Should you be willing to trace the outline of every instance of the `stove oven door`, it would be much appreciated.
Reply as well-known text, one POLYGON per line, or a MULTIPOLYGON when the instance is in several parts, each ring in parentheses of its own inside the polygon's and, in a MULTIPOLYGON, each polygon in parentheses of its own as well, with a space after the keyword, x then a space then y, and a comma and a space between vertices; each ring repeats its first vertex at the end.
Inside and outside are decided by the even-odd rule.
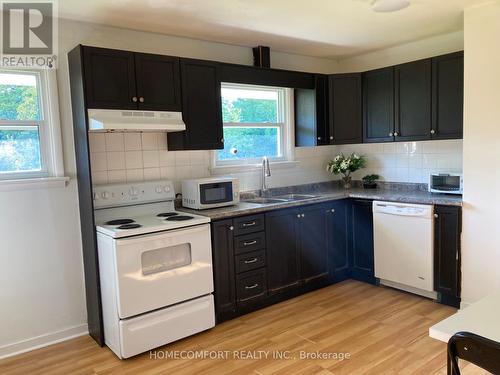
POLYGON ((209 224, 174 230, 128 238, 115 240, 115 251, 117 283, 117 301, 119 317, 123 319, 168 306, 204 295, 212 293, 213 289, 210 228, 209 224))

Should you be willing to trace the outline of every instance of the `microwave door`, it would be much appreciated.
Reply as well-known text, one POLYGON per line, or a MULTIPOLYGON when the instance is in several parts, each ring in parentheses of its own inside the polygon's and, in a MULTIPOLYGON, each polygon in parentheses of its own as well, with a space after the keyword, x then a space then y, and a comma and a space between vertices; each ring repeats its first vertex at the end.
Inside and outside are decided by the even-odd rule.
POLYGON ((221 182, 219 183, 200 184, 200 203, 203 205, 217 204, 231 202, 233 199, 233 182, 221 182))
POLYGON ((458 191, 460 188, 460 176, 443 175, 439 175, 437 176, 433 176, 433 189, 443 191, 458 191))

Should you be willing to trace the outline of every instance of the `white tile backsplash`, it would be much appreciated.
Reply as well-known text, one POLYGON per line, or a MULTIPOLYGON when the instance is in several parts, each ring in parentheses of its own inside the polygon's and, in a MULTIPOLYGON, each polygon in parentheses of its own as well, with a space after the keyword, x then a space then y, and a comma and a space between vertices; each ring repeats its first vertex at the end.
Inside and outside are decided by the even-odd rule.
MULTIPOLYGON (((367 156, 367 164, 366 168, 353 174, 354 179, 358 179, 367 174, 378 173, 383 181, 427 183, 430 173, 448 171, 460 173, 462 169, 462 140, 452 140, 448 141, 437 141, 366 144, 312 147, 295 147, 295 165, 284 167, 271 166, 272 175, 268 180, 268 185, 272 187, 303 184, 339 179, 326 171, 326 164, 336 155, 340 153, 349 154, 353 152, 367 156)), ((167 151, 166 133, 93 133, 89 136, 91 155, 92 177, 95 184, 134 182, 148 180, 167 179, 175 181, 176 192, 180 190, 181 179, 210 177, 211 151, 167 151), (123 137, 113 137, 119 134, 123 137)), ((240 187, 242 191, 259 189, 261 184, 260 170, 245 170, 242 166, 242 171, 230 175, 240 178, 240 187)))

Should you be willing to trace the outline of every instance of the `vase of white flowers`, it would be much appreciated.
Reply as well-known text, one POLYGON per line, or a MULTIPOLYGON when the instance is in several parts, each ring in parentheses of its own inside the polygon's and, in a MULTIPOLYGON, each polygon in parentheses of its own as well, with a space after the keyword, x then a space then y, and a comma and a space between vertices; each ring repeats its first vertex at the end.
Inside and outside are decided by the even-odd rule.
POLYGON ((337 175, 341 173, 344 186, 347 190, 351 187, 352 181, 350 174, 364 167, 366 163, 365 157, 353 153, 347 157, 342 154, 338 155, 332 160, 327 164, 327 170, 331 173, 337 175))

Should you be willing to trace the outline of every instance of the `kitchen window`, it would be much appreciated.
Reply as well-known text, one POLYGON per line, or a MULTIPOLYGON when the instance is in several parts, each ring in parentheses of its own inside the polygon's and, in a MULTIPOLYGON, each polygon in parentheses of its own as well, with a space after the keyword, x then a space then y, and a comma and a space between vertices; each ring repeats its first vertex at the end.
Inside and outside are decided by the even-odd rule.
POLYGON ((291 89, 263 86, 222 83, 221 90, 224 140, 224 149, 215 151, 215 166, 254 165, 260 163, 263 156, 267 156, 271 161, 286 161, 291 159, 291 141, 290 112, 292 99, 291 89))
POLYGON ((0 69, 0 182, 25 179, 58 177, 63 175, 62 158, 58 106, 57 100, 58 96, 55 72, 51 70, 22 70, 0 69))

